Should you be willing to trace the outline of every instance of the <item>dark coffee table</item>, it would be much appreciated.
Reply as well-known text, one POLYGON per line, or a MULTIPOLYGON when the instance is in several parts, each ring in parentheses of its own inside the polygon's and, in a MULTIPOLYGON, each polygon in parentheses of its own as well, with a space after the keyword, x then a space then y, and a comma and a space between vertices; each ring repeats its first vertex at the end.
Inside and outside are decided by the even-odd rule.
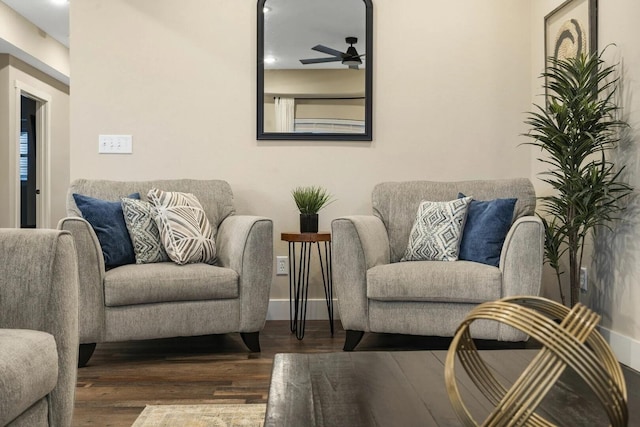
MULTIPOLYGON (((274 361, 265 422, 265 426, 447 426, 459 426, 460 422, 453 411, 445 388, 444 371, 445 351, 400 351, 396 352, 354 352, 303 354, 276 354, 274 361)), ((579 425, 583 426, 608 425, 608 420, 599 403, 581 379, 572 370, 567 370, 545 398, 538 413, 556 425, 579 425)), ((497 377, 508 387, 521 373, 539 350, 486 350, 479 352, 490 367, 498 372, 497 377)), ((481 423, 493 407, 476 389, 461 366, 456 366, 459 388, 465 404, 476 420, 481 423)), ((638 374, 625 368, 629 393, 630 425, 639 425, 634 410, 640 403, 638 374)))

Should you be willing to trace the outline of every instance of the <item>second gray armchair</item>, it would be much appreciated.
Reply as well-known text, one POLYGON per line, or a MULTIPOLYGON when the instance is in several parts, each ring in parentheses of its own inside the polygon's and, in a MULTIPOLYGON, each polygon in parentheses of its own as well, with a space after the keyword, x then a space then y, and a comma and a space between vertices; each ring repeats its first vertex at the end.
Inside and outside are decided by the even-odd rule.
MULTIPOLYGON (((541 220, 534 216, 536 198, 532 183, 526 179, 451 182, 434 182, 424 181, 383 183, 376 186, 372 193, 373 216, 348 216, 332 221, 333 258, 333 281, 343 327, 347 332, 344 350, 351 350, 357 345, 365 332, 394 333, 452 337, 460 323, 475 305, 508 296, 539 295, 543 260, 544 229, 541 220), (451 201, 460 197, 460 193, 484 201, 502 198, 517 198, 513 214, 508 214, 506 239, 498 248, 495 265, 471 261, 420 261, 400 262, 406 250, 419 204, 425 200, 437 202, 451 201)), ((475 322, 471 330, 473 338, 507 341, 521 341, 527 338, 524 334, 497 323, 475 322)))

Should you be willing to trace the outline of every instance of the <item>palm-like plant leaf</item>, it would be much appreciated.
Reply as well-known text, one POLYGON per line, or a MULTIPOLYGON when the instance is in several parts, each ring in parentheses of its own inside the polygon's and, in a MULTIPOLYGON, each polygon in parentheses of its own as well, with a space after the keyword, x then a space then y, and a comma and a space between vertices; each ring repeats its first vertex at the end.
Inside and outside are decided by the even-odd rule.
POLYGON ((618 108, 614 101, 618 83, 614 66, 607 66, 598 54, 581 55, 574 58, 563 59, 549 58, 549 66, 543 74, 548 101, 546 109, 536 104, 524 122, 530 126, 528 144, 539 148, 546 155, 538 159, 550 169, 541 174, 541 180, 551 186, 555 191, 553 195, 541 197, 541 215, 545 228, 545 260, 556 272, 561 297, 564 302, 560 279, 562 257, 568 253, 571 296, 571 306, 578 302, 579 273, 585 237, 597 226, 610 227, 611 223, 623 209, 623 200, 633 189, 621 180, 622 170, 606 159, 605 151, 614 148, 619 141, 618 132, 626 123, 616 118, 618 108))

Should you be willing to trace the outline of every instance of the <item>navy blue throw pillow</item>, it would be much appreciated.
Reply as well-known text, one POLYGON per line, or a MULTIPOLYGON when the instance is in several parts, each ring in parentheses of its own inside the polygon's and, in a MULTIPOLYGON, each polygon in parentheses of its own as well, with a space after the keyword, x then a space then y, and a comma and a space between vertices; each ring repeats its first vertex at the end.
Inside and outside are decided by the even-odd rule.
MULTIPOLYGON (((83 217, 90 223, 96 234, 103 252, 106 267, 115 267, 120 265, 131 264, 135 263, 135 253, 126 225, 121 204, 121 201, 108 201, 74 193, 73 197, 78 208, 81 212, 83 217)), ((128 196, 129 198, 140 199, 139 193, 135 193, 128 196)))
MULTIPOLYGON (((477 262, 498 267, 502 248, 507 234, 511 226, 514 209, 517 199, 513 198, 485 201, 471 200, 459 250, 459 259, 477 262)), ((465 197, 461 192, 458 197, 465 197)))

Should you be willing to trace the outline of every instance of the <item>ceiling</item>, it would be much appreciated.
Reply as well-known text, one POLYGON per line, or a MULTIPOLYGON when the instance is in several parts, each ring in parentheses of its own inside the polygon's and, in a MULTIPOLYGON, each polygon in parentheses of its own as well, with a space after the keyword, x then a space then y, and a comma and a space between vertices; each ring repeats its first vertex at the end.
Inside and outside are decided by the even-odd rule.
POLYGON ((52 0, 0 0, 4 3, 58 41, 69 48, 69 5, 68 1, 52 0))

